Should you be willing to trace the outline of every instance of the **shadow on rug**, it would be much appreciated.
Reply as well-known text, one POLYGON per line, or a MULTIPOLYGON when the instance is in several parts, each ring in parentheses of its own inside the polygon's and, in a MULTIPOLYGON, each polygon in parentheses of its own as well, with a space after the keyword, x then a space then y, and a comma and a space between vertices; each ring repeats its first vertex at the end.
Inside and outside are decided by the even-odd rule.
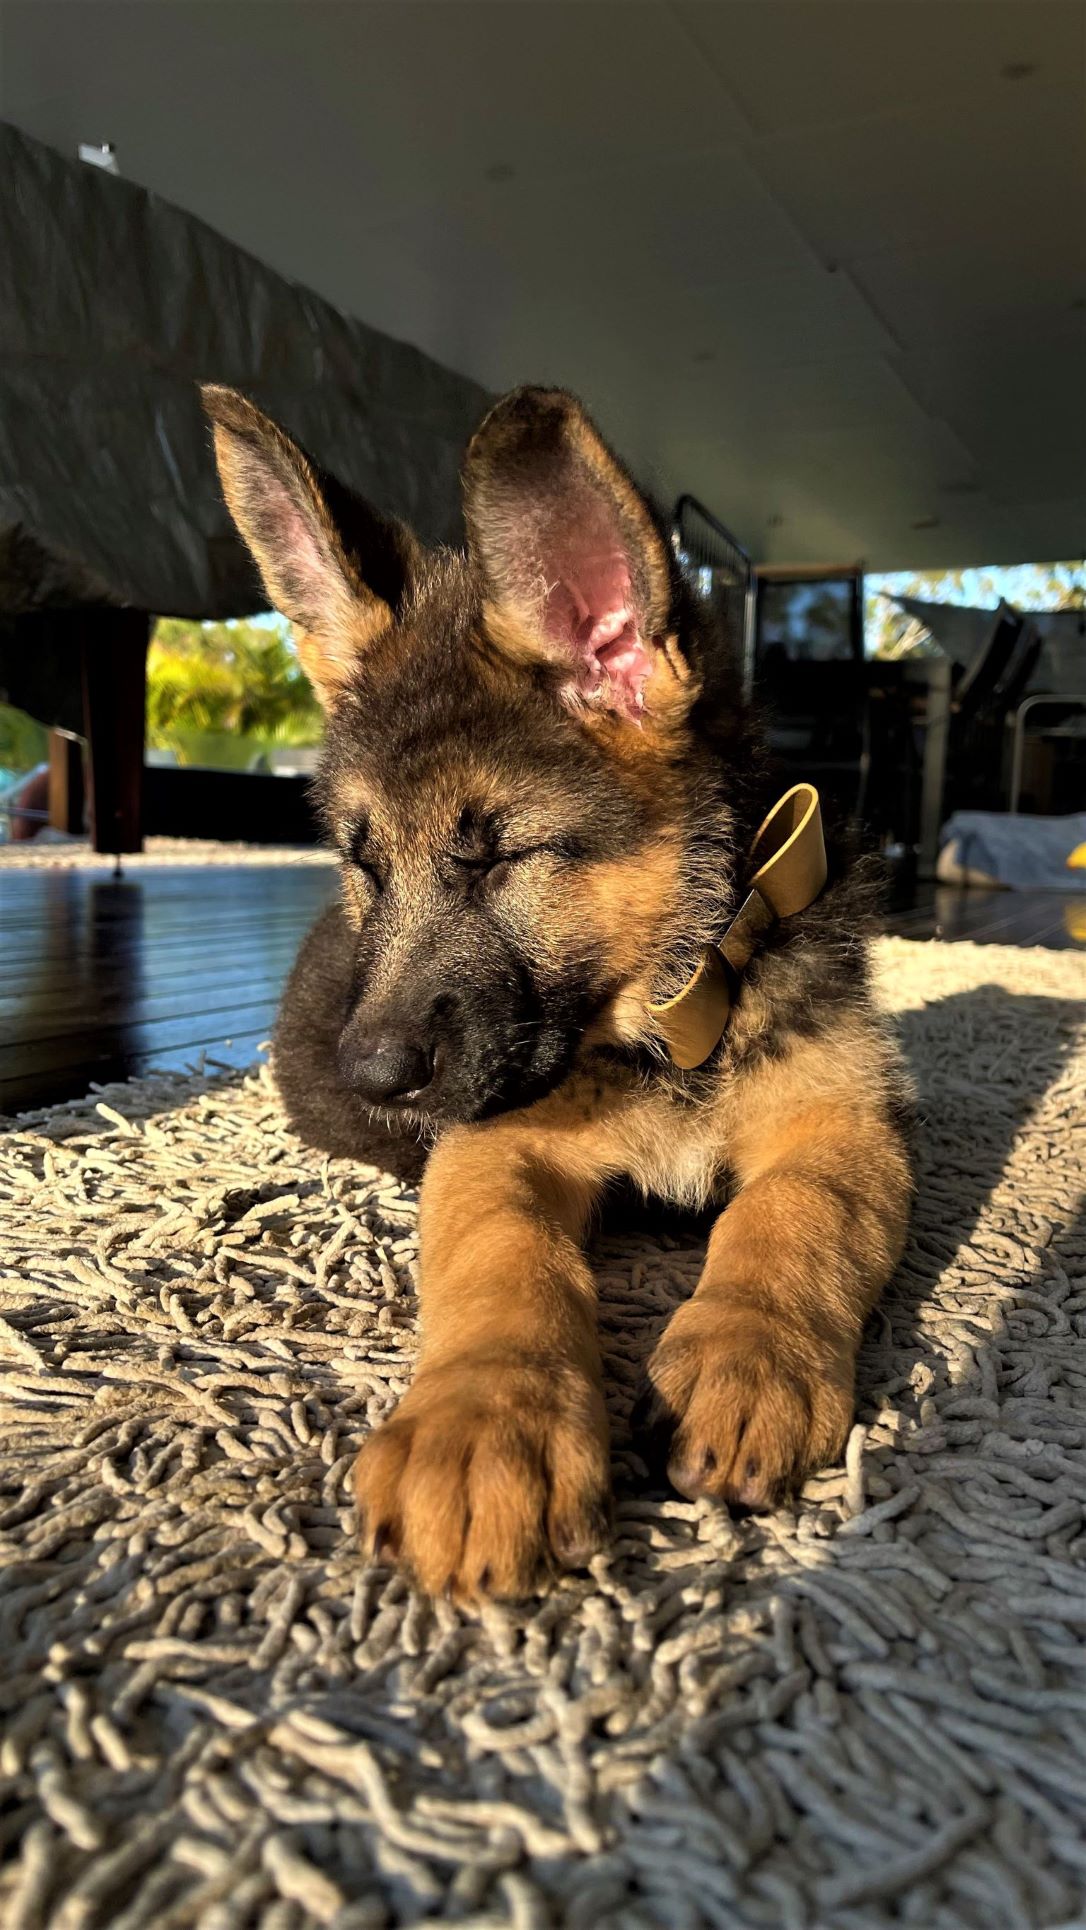
POLYGON ((287 1129, 269 1073, 217 1084, 160 1076, 18 1123, 0 1137, 3 1400, 0 1632, 1 1907, 6 1930, 229 1930, 436 1924, 613 1930, 737 1926, 1017 1930, 1082 1922, 1086 1890, 1083 1630, 1086 1626, 1086 1236, 1081 1193, 1086 1116, 1082 962, 1071 955, 885 941, 877 948, 884 996, 899 1018, 920 1091, 919 1200, 907 1260, 869 1332, 847 1465, 810 1483, 797 1507, 751 1523, 650 1491, 626 1424, 640 1365, 666 1312, 694 1286, 703 1250, 696 1228, 611 1225, 594 1246, 615 1428, 617 1535, 612 1550, 542 1603, 472 1615, 421 1601, 388 1569, 361 1567, 351 1546, 348 1471, 362 1431, 384 1414, 409 1376, 413 1343, 414 1194, 401 1181, 302 1149, 287 1129))

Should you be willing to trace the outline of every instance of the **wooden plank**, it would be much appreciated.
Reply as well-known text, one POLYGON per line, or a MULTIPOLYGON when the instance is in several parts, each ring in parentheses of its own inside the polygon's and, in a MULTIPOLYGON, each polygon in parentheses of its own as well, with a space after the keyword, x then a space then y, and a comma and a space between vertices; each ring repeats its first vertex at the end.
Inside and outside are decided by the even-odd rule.
POLYGON ((892 913, 887 920, 887 929, 890 934, 903 937, 921 938, 933 935, 935 923, 934 908, 926 908, 892 913))
MULTIPOLYGON (((257 852, 258 861, 220 856, 222 848, 213 841, 194 841, 185 856, 166 857, 161 863, 149 858, 139 864, 122 859, 121 883, 163 893, 186 888, 194 879, 207 881, 214 889, 222 882, 231 881, 258 889, 272 877, 311 878, 336 874, 335 854, 330 847, 309 844, 278 848, 274 857, 257 852)), ((54 845, 50 854, 54 862, 40 865, 13 861, 0 863, 0 889, 36 891, 46 884, 84 888, 114 879, 114 870, 106 857, 92 864, 85 863, 85 847, 73 848, 70 863, 65 848, 54 845)), ((20 855, 20 859, 32 855, 34 846, 20 855)))
POLYGON ((44 889, 89 890, 97 885, 114 884, 163 896, 187 892, 195 881, 216 890, 232 886, 260 893, 272 880, 303 881, 336 877, 337 867, 334 857, 326 851, 317 863, 312 859, 317 846, 298 846, 296 855, 289 850, 272 860, 252 863, 214 858, 215 844, 208 843, 208 860, 201 859, 198 846, 193 847, 195 855, 182 861, 131 863, 126 867, 122 857, 122 873, 118 880, 107 858, 89 866, 77 855, 77 862, 65 863, 62 847, 53 847, 53 857, 63 861, 40 865, 0 861, 0 899, 8 893, 34 896, 44 889))
POLYGON ((206 1056, 208 1083, 215 1077, 220 1066, 245 1070, 259 1060, 259 1048, 268 1035, 262 1028, 234 1036, 231 1041, 211 1039, 156 1052, 128 1054, 110 1061, 99 1061, 59 1068, 52 1073, 0 1081, 0 1115, 10 1117, 42 1107, 59 1105, 86 1095, 93 1085, 101 1086, 125 1079, 142 1077, 153 1070, 185 1071, 195 1066, 202 1054, 206 1056))
POLYGON ((0 979, 0 996, 63 995, 85 999, 95 988, 122 985, 141 990, 153 990, 163 983, 175 984, 179 978, 190 981, 212 975, 276 969, 290 966, 299 949, 299 936, 292 940, 252 946, 240 958, 235 948, 221 953, 210 949, 191 962, 170 957, 157 961, 136 956, 112 962, 94 959, 77 961, 73 969, 58 965, 55 971, 26 974, 6 982, 0 979))
POLYGON ((37 925, 44 917, 62 914, 106 920, 130 916, 130 908, 137 905, 161 918, 182 916, 187 909, 224 905, 249 912, 324 904, 336 893, 339 872, 332 866, 304 866, 285 875, 272 866, 239 873, 231 869, 220 882, 212 868, 193 871, 167 889, 148 885, 149 873, 130 873, 118 880, 112 876, 47 872, 23 874, 5 870, 0 863, 0 926, 5 931, 37 925))
POLYGON ((248 1064, 272 1029, 283 985, 311 922, 338 889, 336 868, 285 864, 266 867, 193 867, 131 873, 121 880, 87 872, 0 873, 0 1108, 4 1113, 63 1102, 99 1084, 138 1074, 156 1063, 191 1064, 205 1051, 232 1064, 248 1064))
POLYGON ((0 1010, 17 1009, 26 999, 88 998, 100 989, 107 992, 119 986, 144 991, 172 988, 183 991, 185 987, 211 979, 233 982, 254 971, 288 970, 299 950, 301 934, 294 934, 277 941, 255 945, 243 959, 234 948, 204 951, 198 961, 127 958, 113 961, 88 959, 27 975, 22 982, 0 983, 0 1010))
POLYGON ((84 1001, 97 1017, 107 1007, 138 999, 159 998, 173 1000, 174 1010, 201 1010, 208 991, 219 987, 243 991, 263 985, 281 987, 296 953, 293 947, 285 946, 271 954, 262 947, 259 962, 237 963, 222 969, 216 962, 197 971, 184 970, 163 974, 132 973, 126 969, 97 972, 45 986, 35 981, 22 992, 0 992, 0 1025, 20 1017, 29 1023, 41 1014, 57 1012, 65 1016, 84 1001))
POLYGON ((1086 898, 1047 889, 997 891, 989 888, 929 886, 918 889, 916 904, 888 915, 885 926, 891 934, 916 939, 937 937, 944 942, 991 943, 1064 949, 1076 944, 1067 930, 1067 910, 1086 908, 1086 898))
POLYGON ((221 1011, 241 1002, 277 1006, 286 976, 286 970, 256 979, 239 977, 230 984, 209 976, 199 988, 174 988, 169 991, 136 996, 122 988, 80 1004, 56 999, 33 1006, 28 1002, 14 1014, 4 1013, 0 999, 0 1050, 19 1044, 39 1044, 47 1040, 73 1037, 90 1029, 135 1025, 144 1026, 179 1017, 191 1019, 221 1011))
POLYGON ((0 906, 0 925, 4 944, 26 942, 45 929, 66 924, 75 929, 122 933, 131 926, 161 934, 217 925, 227 918, 236 925, 259 923, 270 917, 310 918, 331 899, 332 893, 282 896, 271 894, 263 901, 234 898, 205 898, 194 896, 175 905, 138 899, 120 906, 99 902, 45 902, 32 913, 17 913, 0 906))
POLYGON ((262 894, 204 890, 195 880, 186 893, 170 898, 148 894, 128 882, 102 881, 91 893, 77 894, 48 891, 31 903, 18 907, 9 904, 0 892, 0 919, 4 933, 24 937, 46 923, 94 924, 108 929, 136 920, 166 929, 198 918, 208 922, 228 916, 248 920, 269 915, 301 915, 332 900, 334 887, 269 886, 262 894))
POLYGON ((31 970, 57 953, 80 958, 122 958, 140 954, 175 958, 199 954, 201 947, 212 946, 220 952, 232 950, 237 954, 262 937, 277 938, 307 932, 313 918, 285 912, 270 915, 262 920, 211 920, 205 925, 196 922, 187 930, 181 927, 161 934, 134 927, 116 934, 73 929, 45 930, 36 940, 26 933, 10 945, 5 937, 0 943, 0 978, 10 978, 15 971, 31 970))
POLYGON ((948 941, 967 939, 977 942, 1013 942, 1013 934, 1018 931, 1018 943, 1030 943, 1029 937, 1022 935, 1033 922, 1032 907, 1014 901, 1015 894, 1001 895, 994 905, 989 894, 974 898, 964 893, 955 892, 937 903, 938 916, 945 937, 948 941))
MULTIPOLYGON (((1048 949, 1078 949, 1086 952, 1086 940, 1076 939, 1068 928, 1065 915, 1061 913, 1060 917, 1048 923, 1038 923, 1033 932, 1030 943, 1048 949)), ((1086 910, 1086 904, 1080 908, 1080 917, 1086 910)))
POLYGON ((214 1036, 223 1040, 263 1027, 270 1032, 278 1006, 275 999, 252 1004, 229 1006, 194 1016, 184 1014, 147 1024, 92 1026, 64 1037, 38 1042, 28 1041, 0 1046, 0 1082, 55 1070, 67 1064, 89 1064, 103 1060, 184 1047, 214 1036))
POLYGON ((81 738, 69 731, 53 727, 48 735, 49 767, 49 824, 53 830, 76 836, 82 835, 85 809, 84 748, 81 738))

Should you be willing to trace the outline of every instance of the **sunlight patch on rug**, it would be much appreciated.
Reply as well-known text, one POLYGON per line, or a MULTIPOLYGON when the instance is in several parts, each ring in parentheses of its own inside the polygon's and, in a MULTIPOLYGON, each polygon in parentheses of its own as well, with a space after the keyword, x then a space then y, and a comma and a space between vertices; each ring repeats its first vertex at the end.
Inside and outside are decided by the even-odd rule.
POLYGON ((213 866, 272 868, 288 864, 328 866, 339 863, 337 852, 320 846, 294 845, 279 846, 204 839, 162 837, 147 837, 140 853, 126 853, 119 861, 113 854, 94 851, 86 840, 57 837, 0 844, 0 878, 5 871, 46 870, 111 871, 119 864, 123 872, 213 866))

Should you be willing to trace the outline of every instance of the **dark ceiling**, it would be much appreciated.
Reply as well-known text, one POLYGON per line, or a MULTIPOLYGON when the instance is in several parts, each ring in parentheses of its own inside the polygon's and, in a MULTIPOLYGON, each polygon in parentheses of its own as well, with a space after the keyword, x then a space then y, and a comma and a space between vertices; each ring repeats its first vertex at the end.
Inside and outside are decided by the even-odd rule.
POLYGON ((0 58, 0 114, 70 155, 80 141, 113 141, 125 176, 153 188, 351 314, 414 343, 493 390, 530 378, 578 388, 643 478, 665 498, 685 488, 699 494, 763 560, 862 560, 878 568, 1047 559, 1086 550, 1086 7, 1078 0, 629 0, 470 0, 265 0, 199 5, 189 0, 5 0, 0 58))

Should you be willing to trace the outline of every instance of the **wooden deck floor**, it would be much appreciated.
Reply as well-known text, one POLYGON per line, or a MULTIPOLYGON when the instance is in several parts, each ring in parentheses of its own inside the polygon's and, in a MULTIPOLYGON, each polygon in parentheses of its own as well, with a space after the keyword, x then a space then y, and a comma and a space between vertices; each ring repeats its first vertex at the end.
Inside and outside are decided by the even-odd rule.
MULTIPOLYGON (((270 1031, 284 980, 305 929, 336 888, 332 868, 285 864, 265 867, 215 866, 132 870, 119 879, 84 871, 0 869, 0 1115, 81 1096, 92 1085, 138 1074, 152 1067, 183 1068, 205 1055, 219 1065, 246 1066, 270 1031)), ((1055 946, 1086 944, 1086 897, 1064 899, 1055 893, 966 892, 922 886, 911 907, 888 918, 886 927, 908 937, 1055 946)))
POLYGON ((1086 953, 1086 893, 1066 894, 1050 890, 1012 891, 926 884, 916 887, 910 905, 887 916, 885 929, 909 938, 1043 947, 1053 949, 1079 949, 1086 953))
POLYGON ((332 867, 283 866, 134 869, 120 879, 81 871, 0 871, 0 1114, 56 1102, 86 1092, 91 1084, 136 1075, 152 1066, 181 1068, 205 1053, 221 1064, 246 1066, 270 1032, 283 983, 302 936, 336 887, 332 867))

